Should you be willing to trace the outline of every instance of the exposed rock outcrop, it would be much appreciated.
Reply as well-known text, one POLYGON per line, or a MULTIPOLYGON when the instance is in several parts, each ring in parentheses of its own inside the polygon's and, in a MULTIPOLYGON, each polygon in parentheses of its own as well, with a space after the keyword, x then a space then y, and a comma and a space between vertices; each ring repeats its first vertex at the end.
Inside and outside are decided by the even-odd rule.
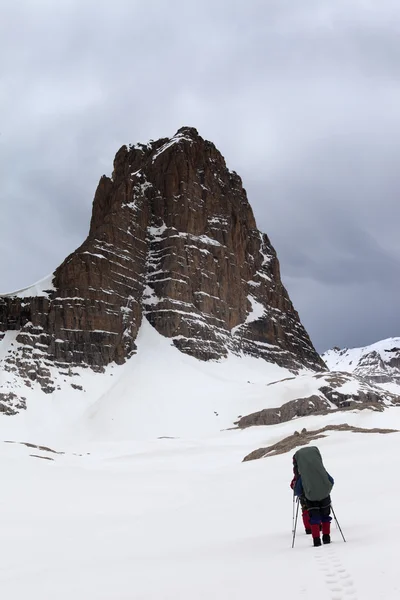
POLYGON ((300 433, 296 431, 293 435, 287 437, 273 445, 264 448, 260 448, 247 455, 242 461, 245 462, 262 458, 269 456, 273 456, 291 451, 296 448, 307 444, 318 439, 326 437, 326 433, 330 431, 343 431, 357 433, 386 434, 393 433, 400 433, 395 429, 371 428, 372 429, 351 426, 347 424, 341 424, 339 425, 329 425, 319 429, 308 431, 304 428, 300 433))
POLYGON ((316 395, 313 395, 309 397, 296 399, 288 402, 279 407, 264 409, 243 417, 236 423, 240 429, 254 426, 273 425, 289 421, 295 418, 312 415, 327 414, 331 408, 327 401, 316 395))
POLYGON ((22 410, 26 409, 26 398, 22 397, 18 397, 15 393, 11 392, 6 393, 0 393, 0 413, 11 416, 16 414, 22 410))
MULTIPOLYGON (((333 373, 317 374, 313 376, 317 385, 317 392, 307 397, 293 399, 278 407, 264 409, 242 417, 235 423, 240 428, 246 428, 252 426, 273 425, 289 421, 296 418, 312 415, 317 416, 340 410, 368 409, 382 412, 386 406, 400 405, 400 397, 385 390, 375 385, 366 383, 363 379, 344 373, 333 373)), ((269 385, 279 386, 280 382, 269 385)))

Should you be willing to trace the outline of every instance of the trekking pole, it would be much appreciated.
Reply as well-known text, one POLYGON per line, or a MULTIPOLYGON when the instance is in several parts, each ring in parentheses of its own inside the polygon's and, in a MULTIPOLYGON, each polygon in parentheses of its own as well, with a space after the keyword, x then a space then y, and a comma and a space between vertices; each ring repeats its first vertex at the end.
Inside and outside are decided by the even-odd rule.
POLYGON ((294 548, 296 531, 298 515, 299 507, 299 497, 297 500, 297 506, 295 520, 293 530, 292 548, 294 548))
POLYGON ((344 542, 346 542, 346 540, 343 534, 342 530, 338 521, 332 504, 331 505, 332 513, 333 513, 336 524, 340 532, 344 542))
POLYGON ((294 531, 295 513, 295 495, 293 490, 293 501, 292 518, 292 535, 294 531))

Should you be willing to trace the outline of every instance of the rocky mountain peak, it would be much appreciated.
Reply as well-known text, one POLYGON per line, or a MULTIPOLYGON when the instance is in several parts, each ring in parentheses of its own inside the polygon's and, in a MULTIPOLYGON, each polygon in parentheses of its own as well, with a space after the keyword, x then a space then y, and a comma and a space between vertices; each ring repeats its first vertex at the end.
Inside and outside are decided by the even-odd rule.
POLYGON ((346 348, 342 349, 335 347, 323 354, 322 357, 331 371, 347 371, 374 384, 389 384, 388 389, 400 393, 400 337, 396 338, 389 338, 364 347, 356 348, 346 348))
POLYGON ((181 134, 191 136, 194 138, 196 138, 200 137, 198 132, 196 128, 189 126, 183 126, 177 131, 176 135, 181 134))
POLYGON ((257 230, 255 219, 239 176, 227 168, 223 157, 213 144, 203 139, 193 127, 181 127, 173 137, 142 144, 121 147, 115 157, 112 177, 101 177, 93 202, 93 209, 88 238, 56 269, 49 292, 14 294, 0 297, 0 331, 17 330, 19 349, 14 358, 27 377, 49 381, 48 369, 55 365, 61 368, 81 364, 100 369, 111 362, 122 363, 136 350, 135 342, 142 319, 146 318, 161 335, 168 337, 179 350, 203 360, 220 359, 229 352, 249 354, 297 370, 304 367, 319 371, 325 368, 301 323, 280 278, 279 262, 268 237, 257 230))

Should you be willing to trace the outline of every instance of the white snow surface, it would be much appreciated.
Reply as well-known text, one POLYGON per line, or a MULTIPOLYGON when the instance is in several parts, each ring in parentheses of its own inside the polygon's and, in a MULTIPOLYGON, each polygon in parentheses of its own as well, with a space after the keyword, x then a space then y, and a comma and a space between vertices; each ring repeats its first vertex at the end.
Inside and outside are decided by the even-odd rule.
MULTIPOLYGON (((0 583, 4 599, 13 600, 71 600, 159 600, 202 600, 209 597, 230 600, 303 597, 311 600, 330 599, 396 600, 399 596, 397 541, 400 519, 395 509, 389 519, 372 518, 375 508, 398 496, 397 473, 400 467, 399 434, 388 435, 337 433, 318 441, 326 466, 336 481, 332 495, 335 511, 347 541, 343 542, 337 529, 332 527, 332 545, 314 549, 299 522, 295 548, 291 549, 292 494, 288 484, 291 478, 291 453, 248 463, 241 462, 244 455, 255 448, 275 441, 294 429, 286 426, 222 432, 204 439, 187 438, 88 444, 78 449, 83 456, 74 455, 72 448, 62 456, 13 444, 0 443, 0 460, 2 476, 2 531, 0 583), (369 481, 374 481, 374 494, 359 495, 369 481), (35 455, 55 459, 51 461, 38 459, 35 455)), ((396 408, 384 414, 353 415, 353 421, 366 426, 383 425, 400 426, 400 414, 396 408)), ((301 426, 317 426, 327 422, 303 418, 301 426)))
POLYGON ((244 322, 232 328, 231 332, 234 336, 240 328, 247 325, 252 322, 256 321, 263 317, 266 311, 265 307, 259 302, 250 294, 247 297, 251 305, 251 309, 244 322))
POLYGON ((26 288, 21 289, 14 292, 8 293, 1 293, 0 297, 16 297, 23 298, 40 296, 49 297, 47 292, 55 289, 53 284, 54 274, 51 274, 40 280, 34 284, 26 288))
MULTIPOLYGON (((203 437, 232 426, 239 416, 264 408, 268 401, 268 383, 293 376, 288 370, 252 357, 230 355, 226 360, 203 362, 182 353, 174 347, 171 340, 162 336, 144 319, 137 338, 138 352, 122 366, 110 365, 101 376, 88 369, 73 368, 72 372, 77 374, 71 378, 57 375, 55 368, 51 374, 60 389, 49 395, 42 393, 37 383, 30 388, 16 378, 15 374, 0 370, 0 390, 9 382, 18 394, 27 398, 28 410, 10 419, 0 419, 0 437, 5 426, 7 433, 12 426, 16 435, 26 435, 28 431, 38 443, 55 443, 84 440, 96 440, 119 441, 127 439, 155 439, 161 436, 181 437, 186 436, 203 437), (72 390, 71 383, 82 386, 85 391, 72 390)), ((18 347, 14 334, 0 342, 0 356, 18 347)), ((278 401, 274 392, 272 402, 278 401)))
POLYGON ((248 316, 247 316, 244 324, 248 324, 248 323, 256 321, 263 317, 266 311, 265 306, 256 300, 253 296, 249 295, 248 296, 248 300, 250 301, 251 305, 251 311, 248 316))
MULTIPOLYGON (((387 435, 333 432, 316 442, 322 453, 325 465, 336 481, 331 497, 347 544, 333 524, 331 545, 313 549, 299 521, 295 548, 291 550, 292 493, 289 487, 293 452, 242 464, 243 457, 256 448, 272 444, 304 427, 311 429, 344 422, 359 426, 400 428, 400 409, 390 408, 384 412, 352 411, 305 418, 279 425, 238 430, 230 428, 237 415, 280 404, 294 397, 307 395, 318 383, 307 371, 296 378, 283 369, 253 358, 231 356, 224 361, 203 363, 182 354, 145 321, 139 333, 138 353, 120 368, 112 365, 100 376, 86 369, 73 369, 73 380, 87 391, 72 390, 69 377, 59 377, 60 390, 47 396, 34 387, 14 389, 27 397, 28 410, 15 417, 0 417, 0 466, 2 477, 1 505, 0 588, 6 600, 186 600, 244 600, 304 598, 311 600, 396 600, 399 596, 397 545, 400 517, 395 507, 386 520, 376 510, 398 496, 399 447, 400 433, 387 435), (5 441, 38 443, 65 454, 60 454, 5 441), (291 379, 268 386, 273 381, 287 377, 291 379)), ((9 332, 0 344, 0 358, 16 347, 15 332, 9 332)), ((0 370, 2 383, 15 375, 0 370)))

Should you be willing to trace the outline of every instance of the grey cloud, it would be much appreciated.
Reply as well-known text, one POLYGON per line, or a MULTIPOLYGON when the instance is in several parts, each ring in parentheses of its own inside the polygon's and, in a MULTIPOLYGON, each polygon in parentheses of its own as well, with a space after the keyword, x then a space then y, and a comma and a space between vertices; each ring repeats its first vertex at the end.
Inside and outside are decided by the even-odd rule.
POLYGON ((374 284, 350 284, 346 286, 334 286, 326 285, 312 279, 295 278, 287 277, 285 281, 297 306, 302 306, 300 313, 301 319, 314 342, 318 351, 322 352, 332 346, 347 347, 354 347, 354 340, 357 339, 357 346, 369 345, 371 341, 393 337, 393 324, 398 323, 398 312, 397 303, 393 301, 393 289, 374 284))
POLYGON ((69 0, 21 0, 3 8, 0 23, 0 201, 2 209, 0 247, 0 290, 25 286, 52 271, 85 237, 89 223, 92 199, 99 176, 111 172, 114 154, 122 144, 172 135, 183 124, 196 126, 203 137, 213 140, 225 156, 229 167, 241 174, 260 228, 268 233, 277 250, 284 280, 293 300, 317 347, 366 344, 386 336, 399 334, 400 319, 398 315, 400 245, 398 241, 399 191, 400 60, 397 26, 400 10, 397 0, 353 0, 308 0, 294 4, 292 0, 261 0, 190 3, 184 0, 138 2, 122 0, 100 2, 69 0))

